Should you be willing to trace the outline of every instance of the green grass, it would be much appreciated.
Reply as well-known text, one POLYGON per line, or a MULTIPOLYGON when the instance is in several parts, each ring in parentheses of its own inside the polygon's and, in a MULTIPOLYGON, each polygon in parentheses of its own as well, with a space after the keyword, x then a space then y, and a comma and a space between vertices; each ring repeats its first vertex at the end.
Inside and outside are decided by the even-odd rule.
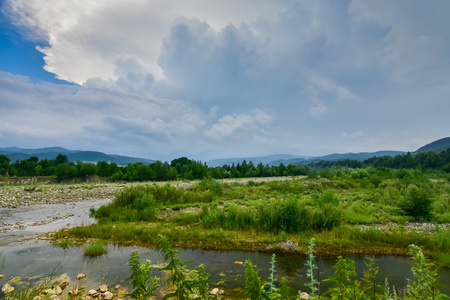
POLYGON ((96 242, 93 242, 84 246, 83 247, 84 251, 84 255, 93 257, 102 255, 106 253, 107 251, 107 246, 103 243, 98 241, 94 241, 96 242))
POLYGON ((331 170, 322 174, 328 178, 312 178, 300 177, 287 180, 262 182, 250 180, 239 182, 220 182, 210 179, 202 180, 187 188, 176 188, 169 185, 139 185, 125 188, 115 196, 113 202, 94 211, 99 225, 70 229, 64 237, 95 238, 122 243, 132 243, 155 244, 154 235, 165 233, 171 240, 195 247, 242 248, 263 248, 261 242, 272 245, 286 239, 297 241, 313 237, 317 237, 318 247, 332 251, 338 248, 348 250, 355 246, 361 253, 365 249, 378 253, 406 253, 408 245, 412 243, 423 246, 425 251, 438 252, 447 247, 450 239, 448 230, 433 234, 408 232, 401 227, 414 219, 399 203, 411 196, 411 190, 424 190, 433 202, 429 217, 436 223, 450 222, 450 214, 447 209, 450 188, 447 180, 437 178, 429 179, 419 171, 380 169, 367 168, 350 171, 345 169, 331 170), (377 229, 377 225, 391 224, 398 223, 386 231, 377 229), (361 230, 362 224, 369 225, 369 229, 361 230), (172 208, 168 217, 165 208, 172 208), (196 208, 177 212, 192 207, 196 208))

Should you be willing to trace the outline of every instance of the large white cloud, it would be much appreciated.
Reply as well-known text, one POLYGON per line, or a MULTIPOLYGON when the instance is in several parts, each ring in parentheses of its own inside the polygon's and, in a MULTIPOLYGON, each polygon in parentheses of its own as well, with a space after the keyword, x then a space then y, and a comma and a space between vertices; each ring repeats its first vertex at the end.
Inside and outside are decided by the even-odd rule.
POLYGON ((1 120, 0 136, 52 139, 56 142, 63 137, 82 143, 127 150, 127 146, 152 148, 150 154, 159 155, 163 153, 224 156, 264 154, 287 152, 295 154, 326 154, 332 152, 385 150, 412 150, 426 142, 448 135, 450 104, 448 100, 450 71, 449 3, 445 1, 424 2, 420 1, 385 1, 371 2, 355 0, 332 3, 328 1, 290 1, 260 0, 238 1, 199 0, 191 1, 138 0, 134 1, 8 0, 3 9, 29 38, 47 42, 49 47, 39 49, 45 54, 46 69, 61 78, 82 85, 78 87, 63 85, 32 85, 24 78, 3 74, 0 102, 10 116, 1 120))

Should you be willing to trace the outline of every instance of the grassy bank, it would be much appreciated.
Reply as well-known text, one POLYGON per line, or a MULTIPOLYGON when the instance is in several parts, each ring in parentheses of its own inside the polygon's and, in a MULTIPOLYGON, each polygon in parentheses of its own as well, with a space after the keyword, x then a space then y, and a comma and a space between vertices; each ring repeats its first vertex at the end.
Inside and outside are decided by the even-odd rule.
POLYGON ((366 169, 353 170, 343 169, 331 170, 315 178, 297 177, 281 181, 250 180, 237 182, 220 182, 210 179, 205 179, 194 184, 181 187, 169 185, 138 185, 123 188, 115 197, 112 203, 91 212, 99 220, 97 225, 75 228, 55 233, 55 238, 97 239, 124 244, 156 245, 156 235, 163 233, 179 247, 215 249, 233 249, 296 252, 305 252, 309 240, 314 236, 318 255, 364 254, 406 254, 411 243, 421 246, 424 252, 435 257, 448 264, 450 244, 450 230, 447 226, 450 221, 450 183, 446 177, 430 177, 417 170, 366 169))

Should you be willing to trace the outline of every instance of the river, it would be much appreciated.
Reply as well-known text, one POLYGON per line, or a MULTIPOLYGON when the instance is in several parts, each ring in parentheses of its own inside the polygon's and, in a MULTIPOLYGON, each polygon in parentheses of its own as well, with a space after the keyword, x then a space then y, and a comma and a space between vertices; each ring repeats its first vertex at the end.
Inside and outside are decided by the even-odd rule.
MULTIPOLYGON (((48 241, 38 239, 39 234, 57 229, 95 222, 89 215, 89 209, 108 203, 109 199, 102 200, 18 207, 13 209, 5 208, 0 209, 0 221, 4 225, 0 237, 0 254, 3 262, 0 271, 5 277, 0 280, 0 285, 15 276, 26 277, 57 275, 65 273, 73 280, 78 273, 86 274, 85 285, 90 288, 96 288, 101 282, 113 286, 119 284, 130 287, 126 280, 130 274, 127 265, 131 250, 138 250, 143 259, 150 259, 154 265, 162 262, 162 258, 156 249, 136 247, 121 247, 109 244, 107 254, 94 258, 86 258, 81 247, 70 247, 66 249, 52 246, 48 241)), ((271 253, 236 251, 209 251, 181 249, 179 255, 182 261, 194 261, 187 267, 191 269, 200 264, 204 264, 212 282, 211 287, 219 287, 225 290, 226 298, 240 299, 245 296, 239 291, 245 286, 244 267, 235 261, 243 262, 248 259, 258 266, 262 279, 267 280, 269 273, 271 253)), ((376 265, 380 267, 377 277, 378 284, 384 284, 385 277, 389 278, 389 283, 399 289, 404 288, 407 283, 406 278, 414 279, 411 270, 413 263, 410 257, 378 256, 376 265)), ((309 291, 304 285, 306 281, 306 256, 286 255, 277 255, 276 276, 279 279, 285 275, 289 280, 289 285, 296 290, 309 291)), ((317 259, 319 280, 332 276, 336 257, 317 259)), ((450 295, 450 270, 440 268, 439 273, 442 282, 441 291, 450 295)), ((358 275, 362 276, 366 259, 362 257, 350 257, 355 261, 358 275)), ((328 282, 321 282, 321 291, 324 291, 332 285, 328 282)), ((155 267, 154 274, 160 278, 161 274, 155 267)))

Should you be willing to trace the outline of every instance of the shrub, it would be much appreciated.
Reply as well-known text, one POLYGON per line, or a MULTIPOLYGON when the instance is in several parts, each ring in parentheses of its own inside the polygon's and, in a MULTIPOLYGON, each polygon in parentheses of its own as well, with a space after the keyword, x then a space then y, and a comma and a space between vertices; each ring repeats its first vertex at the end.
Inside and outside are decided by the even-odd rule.
POLYGON ((432 216, 432 210, 433 200, 431 192, 428 190, 423 188, 419 188, 415 186, 410 186, 407 191, 406 195, 403 198, 398 205, 401 210, 408 216, 412 217, 416 220, 430 220, 432 216))

